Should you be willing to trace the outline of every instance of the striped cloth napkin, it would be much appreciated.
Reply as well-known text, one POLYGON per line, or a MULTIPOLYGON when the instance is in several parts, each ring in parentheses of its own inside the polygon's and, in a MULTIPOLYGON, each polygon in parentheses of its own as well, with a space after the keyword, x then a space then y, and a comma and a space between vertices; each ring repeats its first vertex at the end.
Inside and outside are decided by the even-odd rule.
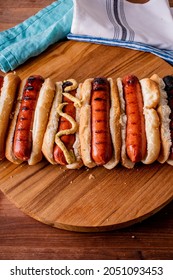
POLYGON ((170 8, 168 0, 151 0, 143 4, 132 3, 132 2, 125 0, 96 0, 92 1, 84 0, 74 0, 73 20, 70 34, 68 34, 68 39, 109 45, 112 46, 119 46, 152 53, 173 64, 173 9, 170 8))

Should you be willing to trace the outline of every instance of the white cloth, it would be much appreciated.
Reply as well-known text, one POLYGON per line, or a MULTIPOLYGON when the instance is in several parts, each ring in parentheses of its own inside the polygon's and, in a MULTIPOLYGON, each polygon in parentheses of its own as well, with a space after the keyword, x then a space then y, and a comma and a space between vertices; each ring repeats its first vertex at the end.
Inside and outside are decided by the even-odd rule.
POLYGON ((77 40, 94 42, 97 43, 103 43, 111 45, 122 45, 126 47, 130 47, 146 51, 150 51, 166 59, 171 62, 173 62, 173 10, 170 8, 168 0, 151 0, 144 4, 140 4, 132 3, 126 0, 73 0, 74 4, 73 21, 72 20, 71 34, 69 34, 68 38, 77 40))

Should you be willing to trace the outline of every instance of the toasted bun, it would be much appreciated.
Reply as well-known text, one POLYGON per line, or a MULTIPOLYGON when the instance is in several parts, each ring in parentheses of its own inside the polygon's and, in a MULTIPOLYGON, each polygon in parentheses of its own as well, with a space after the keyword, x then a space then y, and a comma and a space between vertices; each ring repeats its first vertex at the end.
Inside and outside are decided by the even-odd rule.
POLYGON ((5 154, 5 141, 9 123, 10 117, 11 112, 12 114, 12 110, 17 91, 20 82, 20 78, 19 78, 16 73, 8 73, 4 78, 3 86, 1 91, 0 102, 0 160, 4 158, 5 154))
POLYGON ((105 168, 110 169, 114 168, 119 162, 120 160, 121 139, 121 135, 120 116, 120 102, 119 97, 117 84, 114 82, 112 78, 108 78, 108 80, 110 84, 110 96, 111 100, 110 117, 110 129, 111 137, 113 145, 113 151, 114 149, 113 155, 111 159, 108 163, 104 165, 105 168))
MULTIPOLYGON (((91 155, 91 109, 90 100, 92 88, 92 84, 93 78, 85 80, 81 87, 80 94, 81 92, 82 106, 80 116, 79 136, 81 144, 81 152, 83 161, 85 166, 92 168, 96 166, 96 163, 92 160, 91 155)), ((121 130, 120 123, 120 105, 117 86, 114 82, 112 78, 107 78, 110 85, 110 97, 111 101, 110 116, 110 129, 111 137, 113 145, 113 153, 112 157, 109 162, 104 165, 105 168, 110 169, 114 168, 118 164, 120 160, 121 133, 120 128, 121 130)))
POLYGON ((147 78, 140 80, 144 104, 145 127, 147 143, 147 152, 146 157, 141 161, 145 164, 149 164, 154 162, 158 158, 160 151, 160 144, 161 146, 160 137, 160 132, 159 130, 160 126, 160 122, 158 114, 156 110, 160 100, 160 93, 159 88, 156 82, 148 78, 147 78))
MULTIPOLYGON (((56 82, 56 92, 52 106, 48 123, 45 133, 43 141, 42 150, 44 155, 48 161, 52 164, 57 164, 55 160, 54 159, 53 153, 55 142, 55 137, 58 129, 58 125, 60 116, 57 111, 58 105, 62 104, 62 82, 56 82)), ((78 129, 75 135, 75 141, 73 145, 73 149, 76 160, 73 164, 68 164, 65 166, 69 169, 79 169, 83 164, 82 159, 81 161, 80 146, 79 137, 79 133, 78 129)), ((79 123, 79 116, 80 108, 76 107, 76 122, 79 123)), ((76 98, 80 98, 78 90, 77 89, 76 98)))
POLYGON ((169 159, 167 161, 168 164, 173 166, 173 160, 169 159))
POLYGON ((123 94, 123 90, 122 79, 120 78, 117 79, 117 83, 119 94, 120 104, 121 112, 120 116, 121 130, 121 164, 125 167, 129 169, 133 168, 135 164, 131 161, 127 155, 126 150, 126 129, 127 117, 125 111, 125 102, 123 94))
POLYGON ((145 127, 147 143, 147 152, 146 157, 141 161, 145 164, 150 164, 154 162, 158 158, 160 151, 160 130, 159 132, 160 122, 159 117, 156 109, 159 103, 160 97, 160 92, 158 86, 158 84, 154 81, 148 78, 147 78, 140 80, 140 82, 142 90, 144 105, 145 127))
POLYGON ((58 129, 59 115, 56 110, 58 106, 62 101, 62 82, 56 82, 55 85, 56 91, 51 109, 48 123, 43 140, 42 151, 47 160, 52 164, 56 164, 56 163, 53 156, 53 152, 55 135, 58 129))
POLYGON ((51 79, 47 78, 43 84, 40 91, 38 99, 34 116, 33 128, 32 133, 32 148, 31 155, 28 161, 28 165, 33 165, 42 160, 42 147, 44 135, 47 125, 49 117, 49 115, 53 100, 55 92, 55 86, 51 79))
MULTIPOLYGON (((169 115, 170 117, 171 110, 168 104, 167 94, 165 90, 164 91, 165 85, 165 84, 163 80, 156 74, 155 74, 150 78, 158 84, 160 92, 160 100, 157 111, 160 119, 160 128, 161 144, 160 155, 159 153, 158 161, 161 163, 163 163, 167 161, 169 157, 171 144, 172 144, 171 140, 170 127, 170 120, 171 122, 169 115)), ((171 165, 171 160, 170 163, 171 165)))
POLYGON ((25 80, 22 80, 17 98, 17 103, 16 101, 15 107, 14 114, 11 122, 10 125, 6 141, 6 145, 5 154, 6 158, 13 163, 18 164, 22 163, 22 161, 16 158, 13 153, 13 141, 17 119, 19 113, 21 101, 22 99, 23 89, 26 82, 26 78, 25 80))
MULTIPOLYGON (((32 150, 30 158, 28 161, 29 165, 33 165, 37 163, 42 159, 42 155, 41 150, 43 138, 47 123, 49 115, 49 112, 53 98, 54 94, 54 85, 50 79, 46 79, 41 88, 39 95, 34 116, 33 127, 33 139, 32 150)), ((14 156, 13 149, 13 141, 17 119, 19 112, 23 93, 23 89, 26 82, 26 79, 22 81, 19 92, 15 109, 14 117, 13 117, 9 130, 6 142, 6 149, 5 154, 7 159, 12 162, 16 164, 20 164, 22 161, 18 159, 14 156)))
POLYGON ((92 83, 93 79, 91 77, 90 79, 86 79, 82 85, 80 85, 81 91, 80 89, 80 93, 82 101, 82 105, 80 113, 79 133, 79 137, 81 145, 81 154, 84 165, 90 168, 92 168, 96 166, 95 162, 92 160, 91 155, 91 110, 90 99, 92 87, 92 83))

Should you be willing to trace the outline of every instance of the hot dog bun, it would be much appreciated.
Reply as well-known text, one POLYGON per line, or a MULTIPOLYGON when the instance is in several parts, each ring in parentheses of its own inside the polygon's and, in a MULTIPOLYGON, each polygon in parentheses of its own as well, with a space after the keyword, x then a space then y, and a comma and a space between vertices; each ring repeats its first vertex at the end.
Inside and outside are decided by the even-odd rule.
POLYGON ((126 151, 126 132, 127 118, 125 110, 125 101, 123 93, 123 90, 122 79, 120 78, 117 79, 117 84, 119 95, 121 111, 120 117, 121 129, 121 164, 125 167, 130 169, 134 167, 135 163, 132 162, 128 157, 126 151))
MULTIPOLYGON (((44 136, 42 148, 43 153, 47 160, 52 164, 57 164, 54 157, 54 148, 57 135, 60 118, 61 113, 57 111, 63 104, 62 101, 64 92, 63 91, 63 82, 57 82, 55 83, 56 87, 56 92, 51 110, 49 120, 46 131, 44 136)), ((79 104, 75 104, 76 107, 76 115, 75 120, 73 120, 76 124, 76 128, 77 128, 73 134, 75 134, 75 141, 73 145, 74 158, 73 162, 65 164, 68 169, 79 169, 83 164, 82 160, 81 159, 80 146, 79 135, 78 126, 79 122, 80 106, 80 99, 78 89, 74 98, 72 96, 72 100, 73 100, 79 104)), ((68 156, 69 151, 64 147, 63 143, 59 143, 62 144, 64 149, 63 152, 68 156)), ((78 83, 74 80, 70 79, 65 82, 71 82, 78 83)), ((58 141, 60 142, 61 141, 60 137, 58 137, 58 141)), ((68 116, 64 116, 67 117, 68 119, 68 116)))
MULTIPOLYGON (((80 85, 80 93, 82 101, 82 106, 80 114, 79 136, 81 145, 81 152, 83 161, 85 166, 92 168, 96 166, 95 162, 91 156, 91 143, 92 139, 91 124, 91 106, 92 106, 90 102, 91 98, 93 78, 85 80, 83 84, 80 85)), ((110 169, 114 168, 119 162, 120 158, 120 147, 121 143, 120 126, 120 105, 117 87, 112 78, 107 78, 110 86, 110 100, 111 104, 110 108, 109 117, 110 132, 113 146, 113 153, 111 159, 107 163, 103 165, 105 168, 110 169)))
POLYGON ((16 73, 14 72, 15 73, 11 73, 7 74, 4 78, 3 85, 1 92, 0 99, 0 160, 2 160, 4 158, 5 154, 5 141, 8 127, 10 119, 10 115, 12 112, 12 110, 14 102, 17 92, 18 87, 20 82, 20 79, 16 73))
POLYGON ((158 157, 160 152, 160 147, 161 143, 160 138, 160 130, 159 132, 160 122, 159 117, 157 111, 157 107, 159 103, 160 97, 160 92, 158 86, 156 82, 148 78, 143 78, 145 79, 140 80, 142 91, 144 103, 145 128, 147 140, 147 153, 145 157, 142 161, 145 164, 150 164, 157 160, 158 157))
POLYGON ((53 156, 54 141, 55 137, 58 127, 59 115, 57 112, 57 108, 62 101, 62 82, 56 82, 55 85, 55 94, 52 106, 50 113, 48 124, 46 129, 43 141, 42 150, 43 153, 47 160, 52 164, 56 164, 56 163, 53 156))
POLYGON ((160 121, 160 129, 161 143, 161 147, 159 156, 157 160, 161 163, 163 163, 167 161, 169 156, 171 144, 170 129, 169 127, 170 123, 170 118, 169 118, 171 111, 170 107, 168 105, 168 99, 166 91, 163 89, 165 89, 165 85, 162 79, 156 74, 155 74, 150 78, 158 84, 160 92, 160 98, 158 106, 157 111, 159 115, 160 121))
POLYGON ((161 163, 167 162, 168 164, 173 165, 173 160, 169 158, 170 154, 170 149, 172 145, 171 134, 170 130, 170 126, 171 118, 170 119, 171 113, 171 109, 168 103, 168 97, 167 93, 165 89, 166 86, 162 78, 161 78, 156 74, 155 74, 150 78, 153 80, 158 84, 160 91, 160 100, 158 108, 158 113, 160 118, 161 128, 160 126, 161 143, 161 147, 160 154, 158 158, 158 161, 161 163))
MULTIPOLYGON (((28 160, 28 165, 33 165, 39 162, 42 158, 42 154, 41 150, 44 134, 45 132, 50 110, 52 103, 55 91, 54 84, 51 79, 47 78, 44 82, 39 93, 39 95, 36 106, 34 114, 34 117, 32 131, 32 148, 31 152, 30 157, 28 160)), ((13 150, 13 145, 15 129, 18 116, 24 88, 27 79, 25 79, 21 83, 14 114, 9 130, 6 142, 6 149, 5 154, 7 159, 12 162, 16 164, 19 164, 23 161, 15 157, 13 150)))

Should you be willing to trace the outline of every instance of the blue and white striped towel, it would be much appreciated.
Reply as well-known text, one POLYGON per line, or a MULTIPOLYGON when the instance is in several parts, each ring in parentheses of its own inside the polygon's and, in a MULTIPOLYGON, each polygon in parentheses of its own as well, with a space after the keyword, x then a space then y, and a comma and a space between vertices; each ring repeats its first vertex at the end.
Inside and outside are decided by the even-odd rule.
POLYGON ((37 56, 45 50, 51 45, 61 40, 64 40, 70 31, 72 21, 73 11, 73 4, 72 0, 59 0, 55 1, 50 5, 41 10, 36 14, 27 19, 23 22, 11 28, 0 33, 0 71, 7 72, 15 69, 26 61, 31 57, 37 56))
POLYGON ((114 46, 119 46, 152 53, 173 64, 173 9, 169 7, 169 0, 151 0, 143 4, 135 4, 125 0, 96 0, 92 1, 84 0, 73 0, 74 4, 73 18, 71 32, 68 36, 68 39, 83 41, 114 46))

